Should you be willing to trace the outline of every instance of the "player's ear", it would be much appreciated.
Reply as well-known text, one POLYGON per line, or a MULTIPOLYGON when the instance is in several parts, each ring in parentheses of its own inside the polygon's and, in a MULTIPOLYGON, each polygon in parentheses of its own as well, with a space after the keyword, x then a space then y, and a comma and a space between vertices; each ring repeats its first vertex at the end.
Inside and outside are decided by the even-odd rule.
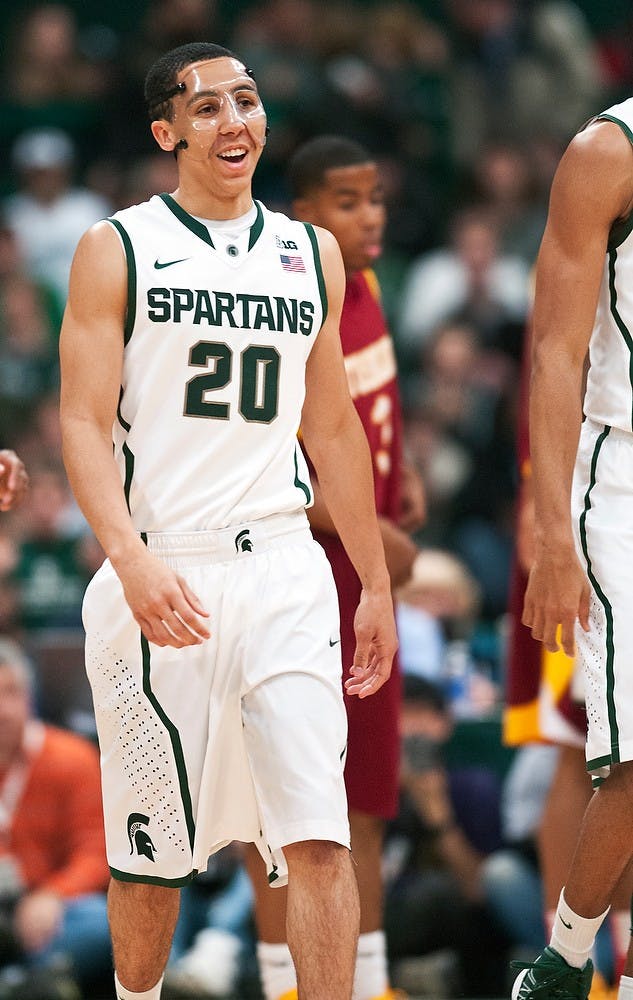
POLYGON ((175 134, 173 125, 164 119, 159 119, 151 122, 151 130, 154 137, 160 148, 166 151, 171 152, 175 150, 177 140, 175 134))

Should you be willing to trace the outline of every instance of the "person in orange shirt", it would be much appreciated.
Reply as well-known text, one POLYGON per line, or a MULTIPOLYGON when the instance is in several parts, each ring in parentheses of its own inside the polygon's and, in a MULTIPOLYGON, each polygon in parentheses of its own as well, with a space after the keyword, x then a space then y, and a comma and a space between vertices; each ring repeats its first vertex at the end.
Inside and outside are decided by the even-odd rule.
POLYGON ((17 643, 0 637, 0 923, 5 934, 0 934, 0 966, 15 962, 27 967, 56 966, 61 956, 80 980, 90 980, 108 971, 111 959, 105 892, 109 878, 105 854, 98 752, 88 740, 45 724, 33 716, 31 668, 17 643))

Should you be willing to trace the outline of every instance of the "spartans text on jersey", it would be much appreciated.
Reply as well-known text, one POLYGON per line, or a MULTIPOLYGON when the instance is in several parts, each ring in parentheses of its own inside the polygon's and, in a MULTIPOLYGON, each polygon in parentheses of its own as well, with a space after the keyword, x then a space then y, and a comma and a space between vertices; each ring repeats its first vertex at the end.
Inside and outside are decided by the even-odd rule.
POLYGON ((204 289, 153 287, 147 291, 148 318, 155 323, 188 322, 196 325, 205 324, 215 327, 229 327, 235 329, 254 330, 267 329, 273 332, 299 333, 308 337, 313 330, 314 318, 314 304, 310 301, 263 294, 234 293, 204 289))

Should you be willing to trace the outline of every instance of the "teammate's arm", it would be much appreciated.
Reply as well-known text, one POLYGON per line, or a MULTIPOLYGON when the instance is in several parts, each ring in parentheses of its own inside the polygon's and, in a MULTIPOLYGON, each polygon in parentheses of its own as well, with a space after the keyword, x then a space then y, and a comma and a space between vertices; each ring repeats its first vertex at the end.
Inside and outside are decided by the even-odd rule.
POLYGON ((123 362, 123 333, 127 302, 127 278, 125 260, 118 236, 110 224, 102 221, 86 233, 78 245, 71 272, 69 295, 60 338, 61 378, 61 420, 64 460, 71 487, 83 512, 120 579, 130 608, 146 637, 158 645, 182 646, 198 643, 209 634, 202 617, 207 614, 184 581, 148 552, 129 516, 121 479, 113 454, 112 429, 117 413, 123 362))
POLYGON ((328 300, 328 314, 310 354, 306 372, 306 397, 302 418, 303 441, 317 473, 324 500, 338 534, 359 576, 363 589, 355 620, 357 645, 351 677, 346 683, 348 692, 362 697, 374 693, 388 679, 397 643, 389 578, 375 508, 371 459, 365 433, 349 393, 339 333, 339 325, 345 286, 345 274, 338 245, 329 232, 317 229, 328 300))
POLYGON ((535 514, 534 561, 526 591, 523 620, 550 651, 557 650, 556 629, 560 622, 563 647, 568 655, 573 655, 575 620, 588 630, 589 583, 575 552, 570 513, 572 476, 581 425, 583 367, 594 322, 609 233, 614 220, 627 215, 633 206, 633 149, 619 127, 611 122, 594 123, 572 140, 559 165, 552 187, 548 219, 538 258, 533 323, 533 349, 530 406, 530 443, 533 474, 535 514))

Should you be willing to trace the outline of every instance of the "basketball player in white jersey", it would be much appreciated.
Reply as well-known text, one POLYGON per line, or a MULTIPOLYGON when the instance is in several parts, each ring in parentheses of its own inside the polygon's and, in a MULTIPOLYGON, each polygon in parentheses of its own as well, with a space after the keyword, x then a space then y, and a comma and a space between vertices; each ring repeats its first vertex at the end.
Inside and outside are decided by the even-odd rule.
MULTIPOLYGON (((587 766, 597 788, 586 810, 571 868, 558 905, 550 946, 514 981, 513 998, 546 997, 587 998, 593 973, 589 954, 598 928, 606 915, 616 885, 633 855, 633 438, 633 100, 628 100, 596 117, 574 137, 562 159, 553 182, 548 220, 538 259, 533 333, 534 342, 530 413, 530 439, 536 507, 535 559, 526 591, 523 621, 551 652, 559 648, 557 628, 566 654, 577 653, 583 671, 588 723, 587 766), (589 364, 584 402, 581 397, 587 349, 589 364)), ((619 1000, 633 999, 633 966, 629 958, 619 985, 619 1000)))
POLYGON ((198 42, 169 52, 152 67, 145 82, 152 132, 161 149, 177 155, 179 188, 94 226, 81 240, 75 258, 61 340, 63 453, 74 493, 109 558, 90 583, 84 603, 87 668, 93 690, 101 753, 108 860, 112 875, 109 904, 118 1000, 158 1000, 178 907, 178 888, 206 866, 208 855, 232 840, 256 842, 267 864, 271 884, 288 882, 288 940, 297 968, 300 1000, 347 1000, 351 995, 359 915, 343 780, 347 722, 340 687, 340 642, 337 599, 327 558, 311 537, 305 512, 313 495, 296 437, 299 424, 334 521, 364 586, 355 622, 357 646, 346 689, 362 698, 376 692, 388 677, 396 644, 389 581, 374 507, 371 463, 364 433, 349 395, 337 329, 346 280, 338 247, 331 234, 272 213, 252 199, 251 180, 266 139, 266 117, 253 79, 237 56, 217 46, 198 42))

